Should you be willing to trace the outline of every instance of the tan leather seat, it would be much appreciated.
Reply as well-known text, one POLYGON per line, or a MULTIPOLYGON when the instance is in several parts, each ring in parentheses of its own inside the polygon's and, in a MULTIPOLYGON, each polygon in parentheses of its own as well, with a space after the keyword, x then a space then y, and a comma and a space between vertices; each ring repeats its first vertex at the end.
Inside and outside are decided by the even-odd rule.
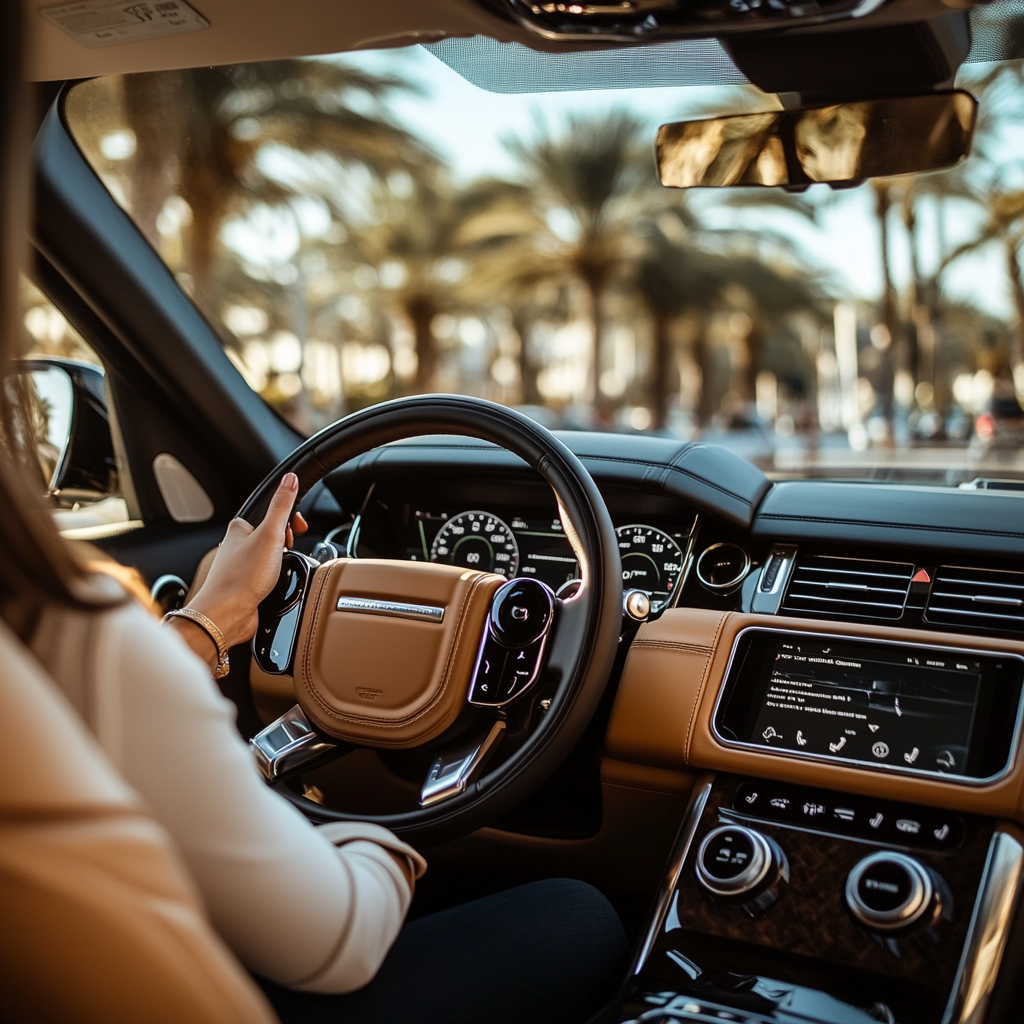
POLYGON ((0 625, 0 849, 0 1021, 118 1024, 273 1024, 275 1017, 259 990, 206 923, 198 896, 163 830, 146 816, 137 796, 120 780, 62 696, 7 628, 0 625))

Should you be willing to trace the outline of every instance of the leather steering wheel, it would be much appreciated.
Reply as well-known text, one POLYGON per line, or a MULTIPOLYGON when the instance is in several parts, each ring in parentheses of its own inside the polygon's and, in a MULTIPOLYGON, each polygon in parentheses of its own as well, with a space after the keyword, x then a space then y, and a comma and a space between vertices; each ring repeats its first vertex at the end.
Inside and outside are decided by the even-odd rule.
POLYGON ((255 490, 238 514, 254 526, 261 522, 282 474, 292 470, 299 479, 299 501, 331 470, 379 445, 426 434, 456 434, 490 441, 521 457, 554 491, 565 531, 580 565, 582 583, 572 598, 558 599, 537 580, 507 581, 492 574, 429 563, 337 558, 318 565, 300 555, 286 553, 286 565, 303 558, 307 575, 301 586, 286 576, 261 608, 261 622, 294 622, 290 662, 300 706, 253 739, 257 759, 272 782, 267 753, 302 751, 308 760, 361 746, 389 749, 430 748, 436 756, 418 809, 392 814, 352 814, 320 806, 282 785, 279 790, 315 821, 372 821, 420 845, 448 841, 488 824, 536 790, 556 769, 581 736, 598 705, 614 662, 622 618, 621 565, 613 525, 601 494, 579 459, 548 430, 518 412, 487 401, 450 394, 397 399, 355 413, 319 431, 282 461, 255 490), (506 712, 542 684, 549 698, 513 751, 501 751, 506 712), (492 669, 495 654, 505 669, 492 669))

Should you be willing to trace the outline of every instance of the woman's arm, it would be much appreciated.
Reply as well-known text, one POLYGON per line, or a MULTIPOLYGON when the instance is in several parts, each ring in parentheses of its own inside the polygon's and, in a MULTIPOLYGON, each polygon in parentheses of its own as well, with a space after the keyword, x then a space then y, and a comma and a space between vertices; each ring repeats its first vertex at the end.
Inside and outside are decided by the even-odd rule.
POLYGON ((248 748, 234 729, 235 708, 217 692, 204 665, 175 637, 135 605, 108 615, 96 653, 100 694, 99 738, 127 780, 144 797, 156 819, 169 830, 196 880, 218 931, 249 969, 283 984, 318 992, 346 992, 362 986, 373 977, 399 930, 411 898, 411 879, 425 867, 420 856, 385 830, 367 825, 328 826, 321 832, 262 782, 248 748))

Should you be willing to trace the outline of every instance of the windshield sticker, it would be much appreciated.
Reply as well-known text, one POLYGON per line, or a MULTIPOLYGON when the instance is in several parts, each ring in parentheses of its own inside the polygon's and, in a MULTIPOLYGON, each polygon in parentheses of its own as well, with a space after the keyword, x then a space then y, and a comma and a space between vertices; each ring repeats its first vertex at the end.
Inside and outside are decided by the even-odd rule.
POLYGON ((182 0, 163 0, 159 2, 111 3, 107 0, 80 0, 74 3, 57 5, 40 9, 39 13, 86 47, 93 48, 207 29, 210 24, 203 16, 182 0))

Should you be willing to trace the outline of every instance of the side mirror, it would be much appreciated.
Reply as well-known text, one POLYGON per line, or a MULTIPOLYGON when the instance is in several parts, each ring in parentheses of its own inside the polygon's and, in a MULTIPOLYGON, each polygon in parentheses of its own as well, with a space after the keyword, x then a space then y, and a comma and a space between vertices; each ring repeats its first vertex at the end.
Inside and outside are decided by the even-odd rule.
POLYGON ((977 112, 977 100, 964 90, 720 118, 663 125, 657 133, 656 151, 660 182, 669 188, 779 186, 801 188, 818 182, 841 186, 872 178, 937 170, 955 165, 969 154, 977 112))
POLYGON ((94 502, 119 492, 117 469, 106 403, 103 370, 90 365, 60 358, 32 358, 17 362, 8 381, 9 394, 15 405, 23 449, 37 471, 43 489, 63 506, 73 506, 82 501, 94 502))

